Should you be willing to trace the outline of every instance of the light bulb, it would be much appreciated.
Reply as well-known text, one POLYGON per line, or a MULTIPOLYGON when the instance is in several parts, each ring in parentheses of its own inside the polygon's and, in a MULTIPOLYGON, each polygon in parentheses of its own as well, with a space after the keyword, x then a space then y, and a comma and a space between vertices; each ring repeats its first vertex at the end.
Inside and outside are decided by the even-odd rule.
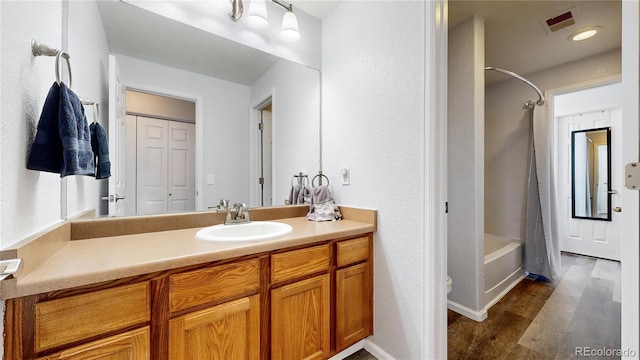
POLYGON ((252 0, 249 7, 247 21, 251 26, 258 27, 265 27, 268 25, 267 10, 265 0, 252 0))
POLYGON ((298 24, 297 18, 292 11, 288 11, 283 15, 281 35, 287 40, 292 41, 297 41, 300 37, 299 29, 298 24))
POLYGON ((579 41, 587 39, 592 37, 597 34, 597 32, 603 27, 597 26, 596 27, 592 27, 584 29, 578 31, 573 33, 569 38, 571 40, 575 41, 579 41))

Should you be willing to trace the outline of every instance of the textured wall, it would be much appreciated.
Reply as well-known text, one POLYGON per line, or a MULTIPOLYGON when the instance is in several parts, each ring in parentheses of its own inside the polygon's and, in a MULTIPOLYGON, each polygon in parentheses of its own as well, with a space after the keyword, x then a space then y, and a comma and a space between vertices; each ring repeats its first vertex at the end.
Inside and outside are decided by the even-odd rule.
POLYGON ((449 30, 448 135, 448 196, 449 204, 448 227, 448 272, 452 280, 452 290, 448 297, 452 301, 476 311, 484 309, 484 266, 483 261, 484 239, 484 76, 484 20, 480 17, 476 16, 449 30))
MULTIPOLYGON (((508 79, 486 88, 486 120, 485 131, 486 135, 485 164, 485 226, 487 232, 514 238, 521 238, 524 227, 524 195, 526 187, 530 125, 528 112, 521 109, 524 102, 537 96, 531 88, 514 79, 508 79)), ((548 69, 524 76, 544 91, 613 75, 621 74, 621 54, 619 49, 583 60, 548 69)))
POLYGON ((44 101, 50 87, 55 80, 54 64, 56 60, 52 57, 32 57, 30 45, 31 38, 59 49, 62 43, 61 22, 62 7, 60 1, 26 2, 4 2, 0 3, 2 8, 1 29, 2 46, 0 56, 2 64, 2 79, 1 98, 2 120, 0 124, 2 174, 0 180, 0 192, 2 192, 2 202, 0 206, 0 216, 2 220, 0 247, 5 247, 40 229, 58 221, 60 217, 60 176, 55 174, 26 170, 26 160, 44 101))
POLYGON ((425 119, 424 66, 424 46, 430 46, 424 36, 425 20, 425 3, 417 1, 347 1, 341 3, 323 22, 323 87, 322 92, 323 170, 329 176, 336 200, 340 204, 378 209, 378 231, 375 238, 374 335, 371 340, 396 359, 418 359, 421 355, 423 321, 428 321, 430 315, 425 313, 423 268, 425 255, 423 222, 424 170, 424 123, 425 119), (347 186, 340 185, 338 170, 343 167, 351 168, 351 184, 347 186))
MULTIPOLYGON (((0 200, 0 248, 4 248, 30 234, 59 220, 60 212, 60 180, 59 175, 26 170, 26 162, 30 141, 34 136, 40 112, 49 88, 55 79, 54 67, 55 59, 46 57, 34 58, 31 54, 30 39, 36 39, 51 46, 60 47, 62 43, 62 6, 60 1, 32 2, 13 2, 1 1, 0 6, 0 37, 1 41, 0 54, 1 71, 0 112, 0 200)), ((0 322, 0 333, 4 333, 3 322, 0 322)), ((0 342, 0 358, 3 352, 3 344, 0 342)), ((0 306, 4 317, 4 300, 0 306)))

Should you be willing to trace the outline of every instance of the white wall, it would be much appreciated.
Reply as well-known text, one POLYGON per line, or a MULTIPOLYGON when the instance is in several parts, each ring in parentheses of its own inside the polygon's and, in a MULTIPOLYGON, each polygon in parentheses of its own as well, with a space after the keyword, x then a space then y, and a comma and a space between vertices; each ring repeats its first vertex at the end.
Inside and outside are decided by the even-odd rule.
POLYGON ((302 171, 309 175, 309 181, 316 175, 319 169, 320 149, 319 145, 320 105, 320 72, 288 61, 280 60, 251 87, 251 106, 255 106, 274 94, 272 101, 273 109, 273 146, 272 150, 274 187, 273 196, 274 205, 284 205, 284 199, 289 197, 292 176, 302 171))
POLYGON ((448 85, 448 187, 449 212, 448 219, 448 272, 452 280, 452 290, 448 297, 450 301, 475 311, 481 311, 484 306, 484 168, 484 18, 475 16, 449 30, 448 85))
MULTIPOLYGON (((71 56, 72 72, 74 76, 73 89, 76 93, 105 103, 106 75, 100 61, 104 61, 106 42, 99 17, 93 3, 83 4, 60 1, 7 2, 3 0, 0 4, 1 44, 0 52, 1 82, 0 117, 5 120, 0 122, 0 222, 0 248, 4 248, 39 230, 59 221, 60 217, 61 180, 58 174, 33 171, 25 169, 27 156, 48 90, 55 80, 54 57, 32 57, 30 42, 32 38, 53 47, 67 49, 71 56), (74 32, 74 36, 67 36, 67 31, 74 32)), ((86 195, 95 191, 97 185, 91 177, 68 176, 68 190, 74 195, 69 204, 69 211, 78 211, 96 206, 96 201, 86 195)), ((0 358, 3 351, 0 343, 0 358)), ((4 330, 0 323, 0 334, 4 330)))
POLYGON ((215 174, 215 185, 204 185, 204 206, 215 206, 222 197, 235 201, 249 202, 249 165, 249 153, 247 140, 249 131, 249 103, 250 87, 222 80, 121 55, 116 55, 121 72, 122 80, 125 84, 141 85, 153 89, 162 89, 191 96, 202 98, 203 125, 203 172, 201 181, 206 184, 206 174, 215 174))
MULTIPOLYGON (((102 21, 95 2, 79 1, 68 1, 69 20, 68 37, 68 48, 71 58, 73 81, 73 90, 80 96, 100 103, 100 108, 98 120, 103 127, 108 128, 108 47, 102 24, 102 21)), ((106 196, 108 191, 108 179, 98 180, 92 177, 78 176, 67 177, 67 212, 69 217, 85 210, 94 209, 99 213, 102 206, 102 213, 106 213, 108 206, 107 201, 101 201, 99 194, 106 196)), ((91 106, 85 106, 85 113, 89 122, 93 121, 94 113, 91 106)))
MULTIPOLYGON (((26 164, 30 141, 33 141, 41 109, 49 89, 55 79, 54 67, 55 59, 46 57, 33 58, 30 45, 31 38, 58 48, 62 45, 62 23, 61 16, 51 16, 62 14, 61 2, 11 2, 1 1, 0 6, 0 37, 1 41, 0 54, 1 69, 0 108, 0 153, 0 226, 0 248, 4 248, 37 230, 52 224, 60 219, 60 176, 55 174, 26 170, 26 164)), ((3 320, 5 311, 5 301, 0 301, 3 320)), ((0 358, 4 352, 4 343, 0 342, 0 358)), ((0 334, 4 334, 4 320, 0 324, 0 334)))
POLYGON ((30 149, 30 143, 35 137, 35 133, 41 110, 48 91, 55 80, 54 64, 56 59, 52 57, 32 57, 30 42, 33 39, 57 48, 62 47, 62 6, 60 1, 26 2, 4 2, 0 3, 2 8, 1 29, 2 46, 0 52, 2 67, 1 108, 3 121, 0 121, 0 161, 2 172, 0 179, 0 192, 2 196, 0 207, 0 216, 2 224, 0 239, 0 249, 13 243, 38 230, 54 223, 60 219, 60 174, 40 172, 26 169, 27 154, 30 149))
MULTIPOLYGON (((486 118, 485 131, 486 135, 485 162, 485 227, 487 232, 514 238, 521 238, 524 230, 524 196, 526 187, 530 126, 529 113, 521 108, 524 102, 530 99, 536 99, 538 95, 529 87, 514 79, 508 79, 499 83, 486 87, 486 118)), ((618 49, 583 60, 548 69, 531 74, 521 74, 531 81, 543 91, 614 75, 621 74, 621 56, 620 49, 618 49)), ((513 71, 518 69, 507 69, 513 71)))
POLYGON ((333 12, 323 20, 322 47, 323 80, 322 91, 323 170, 330 178, 336 201, 341 204, 378 209, 378 230, 375 237, 374 334, 370 340, 396 359, 420 359, 423 344, 428 341, 422 337, 425 322, 433 316, 425 313, 424 285, 423 270, 425 254, 423 218, 425 214, 423 199, 424 195, 425 70, 424 66, 425 46, 431 46, 424 34, 425 24, 425 3, 418 1, 346 1, 339 4, 333 12), (338 170, 343 167, 351 168, 351 185, 340 186, 338 170))

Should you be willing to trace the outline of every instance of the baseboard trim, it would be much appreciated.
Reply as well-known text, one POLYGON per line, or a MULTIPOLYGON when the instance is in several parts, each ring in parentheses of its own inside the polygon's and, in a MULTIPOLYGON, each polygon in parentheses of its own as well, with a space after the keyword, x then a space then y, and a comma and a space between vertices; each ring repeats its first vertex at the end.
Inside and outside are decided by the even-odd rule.
POLYGON ((379 360, 395 360, 392 356, 370 340, 370 338, 366 338, 350 346, 339 353, 328 359, 331 360, 342 360, 355 353, 362 349, 364 349, 379 360))
POLYGON ((364 349, 375 357, 380 360, 395 360, 393 357, 377 345, 370 340, 370 338, 368 338, 364 340, 364 349))
POLYGON ((329 360, 342 360, 362 349, 364 348, 364 344, 365 340, 362 340, 350 346, 333 356, 333 357, 329 358, 329 360))
POLYGON ((483 309, 479 311, 476 311, 464 306, 450 300, 447 300, 447 308, 453 311, 471 319, 475 321, 480 322, 484 321, 487 317, 487 310, 483 309))

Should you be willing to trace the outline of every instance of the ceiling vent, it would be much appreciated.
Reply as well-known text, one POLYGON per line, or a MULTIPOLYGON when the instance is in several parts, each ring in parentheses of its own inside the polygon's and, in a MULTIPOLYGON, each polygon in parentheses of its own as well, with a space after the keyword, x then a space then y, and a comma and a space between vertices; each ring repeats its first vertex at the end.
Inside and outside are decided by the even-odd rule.
POLYGON ((549 36, 550 34, 567 28, 579 23, 577 13, 575 8, 572 8, 565 11, 558 13, 551 17, 547 19, 541 20, 541 24, 549 36))

